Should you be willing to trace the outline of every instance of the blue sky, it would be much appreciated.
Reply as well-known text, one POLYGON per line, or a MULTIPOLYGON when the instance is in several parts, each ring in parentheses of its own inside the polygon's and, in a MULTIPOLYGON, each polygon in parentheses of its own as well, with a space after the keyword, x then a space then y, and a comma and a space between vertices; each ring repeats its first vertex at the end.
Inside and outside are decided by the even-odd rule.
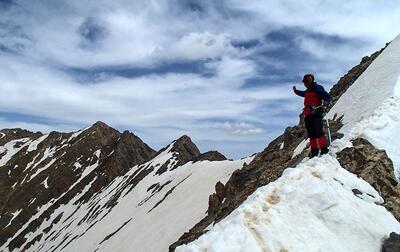
POLYGON ((328 91, 334 83, 363 57, 381 48, 399 33, 397 27, 400 22, 400 1, 283 1, 231 0, 211 1, 175 0, 119 1, 0 0, 0 128, 20 127, 35 131, 74 131, 100 120, 120 130, 128 129, 136 134, 152 147, 158 149, 184 134, 189 135, 202 151, 216 149, 231 158, 238 158, 260 151, 286 127, 297 123, 303 100, 292 94, 291 87, 294 83, 300 88, 302 74, 312 72, 328 91))

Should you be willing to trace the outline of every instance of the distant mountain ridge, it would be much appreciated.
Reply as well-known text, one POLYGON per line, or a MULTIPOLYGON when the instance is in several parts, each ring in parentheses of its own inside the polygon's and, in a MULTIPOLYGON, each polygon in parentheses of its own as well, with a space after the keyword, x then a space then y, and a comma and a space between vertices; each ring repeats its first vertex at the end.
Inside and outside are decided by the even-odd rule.
MULTIPOLYGON (((154 166, 148 165, 135 174, 120 188, 132 190, 141 180, 154 171, 156 176, 173 170, 189 162, 221 160, 227 160, 223 155, 215 151, 202 154, 188 136, 183 136, 158 152, 152 149, 133 133, 126 131, 121 133, 102 122, 96 122, 92 126, 73 133, 52 132, 45 135, 39 132, 35 133, 20 129, 5 129, 0 131, 0 208, 1 212, 0 225, 0 244, 7 244, 7 249, 28 249, 45 234, 40 234, 32 239, 26 239, 25 236, 36 230, 58 209, 80 195, 77 203, 81 204, 86 203, 97 194, 105 189, 119 177, 126 176, 133 167, 146 163, 167 150, 172 155, 154 166), (89 183, 91 188, 86 188, 89 183)), ((121 196, 121 192, 113 192, 117 194, 107 203, 107 207, 111 209, 116 203, 117 197, 121 196)), ((154 184, 153 188, 159 193, 164 185, 154 184)), ((54 225, 61 219, 61 214, 59 218, 54 218, 54 225)), ((43 233, 52 231, 52 224, 43 233)), ((91 209, 88 214, 94 214, 97 209, 91 209)))

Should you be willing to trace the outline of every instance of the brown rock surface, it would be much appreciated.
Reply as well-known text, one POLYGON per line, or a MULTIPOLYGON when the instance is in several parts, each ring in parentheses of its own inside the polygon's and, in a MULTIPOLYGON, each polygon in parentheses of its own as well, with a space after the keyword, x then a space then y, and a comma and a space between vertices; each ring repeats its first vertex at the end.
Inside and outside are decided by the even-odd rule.
POLYGON ((337 158, 342 167, 359 176, 373 186, 379 193, 384 200, 384 205, 388 211, 390 211, 399 222, 400 220, 400 185, 395 178, 393 164, 387 155, 385 151, 376 149, 371 143, 364 139, 359 138, 352 141, 353 147, 343 149, 341 152, 337 153, 337 158))
POLYGON ((220 161, 227 160, 227 159, 224 155, 217 151, 209 151, 199 155, 196 159, 196 161, 201 161, 205 160, 212 161, 220 161))

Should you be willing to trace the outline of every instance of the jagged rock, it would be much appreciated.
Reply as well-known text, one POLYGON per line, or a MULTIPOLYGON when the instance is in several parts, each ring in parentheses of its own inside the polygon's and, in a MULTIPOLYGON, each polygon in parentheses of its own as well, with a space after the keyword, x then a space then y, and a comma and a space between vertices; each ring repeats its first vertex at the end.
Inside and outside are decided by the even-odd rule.
POLYGON ((186 135, 183 135, 183 136, 176 140, 173 145, 172 151, 175 152, 179 153, 179 157, 182 159, 188 160, 192 160, 199 156, 201 154, 199 150, 196 145, 192 142, 191 138, 186 135))
MULTIPOLYGON (((177 161, 171 166, 170 170, 176 169, 178 167, 190 161, 195 161, 201 154, 198 148, 197 147, 187 135, 183 135, 183 136, 173 142, 173 146, 170 151, 174 153, 173 155, 177 161)), ((160 175, 161 174, 167 171, 168 169, 169 164, 165 163, 164 165, 157 170, 156 174, 160 175)), ((160 153, 164 151, 169 147, 167 146, 159 151, 158 153, 160 153)))
POLYGON ((215 188, 216 194, 218 197, 221 203, 226 196, 226 190, 224 184, 219 181, 219 182, 216 183, 215 188))
POLYGON ((210 215, 215 215, 218 210, 221 204, 221 203, 218 197, 215 193, 211 194, 209 197, 208 205, 209 204, 207 212, 210 215))
POLYGON ((213 215, 216 214, 226 196, 226 190, 224 185, 219 181, 218 181, 215 186, 215 193, 211 194, 209 197, 209 206, 207 212, 209 215, 213 215))
POLYGON ((199 155, 196 159, 196 161, 201 161, 205 160, 212 161, 220 161, 227 160, 227 159, 224 155, 217 151, 209 151, 199 155))
POLYGON ((390 235, 390 237, 384 240, 381 251, 384 252, 399 252, 400 250, 400 235, 396 233, 392 232, 390 235))
POLYGON ((373 145, 366 140, 361 138, 358 138, 352 141, 353 147, 346 148, 337 154, 337 158, 341 166, 362 178, 374 187, 379 193, 385 201, 383 205, 393 214, 396 219, 400 221, 400 184, 396 181, 392 162, 387 155, 385 151, 376 149, 373 145))
MULTIPOLYGON (((194 161, 193 162, 206 160, 213 161, 219 161, 226 160, 226 157, 220 153, 216 151, 209 151, 202 154, 200 152, 196 145, 192 141, 186 134, 181 137, 173 142, 173 146, 170 151, 173 153, 173 157, 175 158, 176 162, 171 165, 171 161, 169 160, 165 163, 157 170, 156 174, 159 175, 167 171, 169 166, 171 171, 182 165, 190 161, 194 161)), ((169 147, 167 146, 159 151, 158 154, 164 151, 169 147)))

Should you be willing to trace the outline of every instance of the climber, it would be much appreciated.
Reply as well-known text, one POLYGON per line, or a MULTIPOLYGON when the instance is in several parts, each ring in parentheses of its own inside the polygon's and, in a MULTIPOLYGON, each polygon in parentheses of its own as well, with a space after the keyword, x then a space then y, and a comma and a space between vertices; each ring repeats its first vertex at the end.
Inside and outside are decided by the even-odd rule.
POLYGON ((327 142, 323 129, 323 116, 325 108, 329 104, 330 100, 330 95, 326 92, 322 86, 317 84, 314 80, 314 76, 311 74, 306 74, 303 78, 303 83, 307 89, 304 91, 297 90, 294 84, 293 89, 294 93, 302 97, 305 97, 304 102, 304 108, 302 114, 304 117, 305 126, 310 139, 310 143, 311 149, 310 158, 317 156, 320 150, 321 155, 328 153, 328 149, 327 142))

